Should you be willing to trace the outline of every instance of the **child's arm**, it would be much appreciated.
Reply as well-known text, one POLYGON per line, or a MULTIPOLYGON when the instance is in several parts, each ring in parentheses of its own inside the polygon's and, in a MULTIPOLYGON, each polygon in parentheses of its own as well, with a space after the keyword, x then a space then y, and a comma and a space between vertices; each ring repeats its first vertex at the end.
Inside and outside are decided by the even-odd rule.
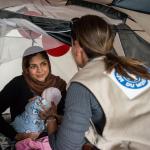
POLYGON ((20 133, 16 134, 15 139, 18 141, 23 140, 27 138, 31 138, 33 140, 37 139, 39 137, 40 133, 37 133, 33 132, 31 133, 20 133))

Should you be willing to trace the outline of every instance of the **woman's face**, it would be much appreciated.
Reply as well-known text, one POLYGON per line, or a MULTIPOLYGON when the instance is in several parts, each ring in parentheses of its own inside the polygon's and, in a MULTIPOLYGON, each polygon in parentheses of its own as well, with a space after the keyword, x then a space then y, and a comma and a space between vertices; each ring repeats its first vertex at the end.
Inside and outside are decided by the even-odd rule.
POLYGON ((31 59, 29 63, 30 65, 29 64, 29 69, 28 69, 30 77, 35 80, 37 80, 43 82, 44 82, 50 71, 49 69, 49 65, 47 60, 43 58, 41 54, 38 54, 33 57, 31 59))

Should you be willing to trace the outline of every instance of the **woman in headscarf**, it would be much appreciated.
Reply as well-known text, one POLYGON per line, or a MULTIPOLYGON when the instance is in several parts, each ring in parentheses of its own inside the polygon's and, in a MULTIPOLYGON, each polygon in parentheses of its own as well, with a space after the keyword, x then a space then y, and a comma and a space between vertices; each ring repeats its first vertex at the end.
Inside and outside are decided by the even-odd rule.
POLYGON ((13 79, 1 90, 0 95, 0 133, 9 138, 12 140, 21 140, 26 138, 30 138, 35 139, 38 137, 38 134, 26 133, 17 133, 13 127, 3 118, 2 113, 8 108, 10 108, 11 120, 12 122, 15 118, 15 117, 24 112, 26 104, 28 103, 31 98, 37 96, 41 96, 41 94, 44 90, 45 89, 49 87, 53 87, 58 88, 61 92, 62 98, 59 104, 58 105, 58 110, 59 114, 63 114, 64 104, 64 99, 66 92, 66 82, 58 76, 53 75, 51 72, 51 66, 49 58, 47 52, 45 51, 40 47, 36 46, 32 46, 25 51, 23 55, 22 67, 23 71, 22 75, 18 76, 13 79))

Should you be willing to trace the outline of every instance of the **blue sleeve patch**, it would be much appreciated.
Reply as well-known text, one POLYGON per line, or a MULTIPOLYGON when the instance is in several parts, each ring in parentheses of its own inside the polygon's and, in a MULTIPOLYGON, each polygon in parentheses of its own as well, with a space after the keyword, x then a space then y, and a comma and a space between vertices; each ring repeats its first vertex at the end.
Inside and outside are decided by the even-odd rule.
POLYGON ((136 77, 138 76, 131 78, 129 78, 122 76, 115 71, 114 70, 114 75, 117 81, 123 86, 124 86, 128 88, 135 89, 139 89, 144 87, 148 84, 148 80, 144 79, 140 78, 142 77, 136 77))
POLYGON ((125 94, 126 94, 129 99, 133 99, 138 96, 144 92, 148 89, 150 88, 150 80, 144 79, 140 77, 135 76, 131 74, 128 75, 132 77, 132 78, 122 76, 117 72, 116 71, 114 68, 113 71, 108 75, 119 87, 124 93, 125 94))

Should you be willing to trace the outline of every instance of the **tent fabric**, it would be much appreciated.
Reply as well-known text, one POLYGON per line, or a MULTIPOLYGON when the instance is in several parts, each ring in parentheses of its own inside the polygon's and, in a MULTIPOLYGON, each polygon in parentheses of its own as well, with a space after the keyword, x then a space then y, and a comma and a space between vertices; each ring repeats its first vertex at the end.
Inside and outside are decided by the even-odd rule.
POLYGON ((113 0, 83 0, 85 1, 94 3, 103 4, 111 4, 113 0))
MULTIPOLYGON (((103 12, 104 13, 109 16, 109 17, 114 18, 126 19, 128 16, 135 20, 144 30, 150 34, 150 15, 131 10, 129 10, 129 8, 124 9, 124 8, 118 5, 118 8, 117 5, 118 3, 126 0, 120 0, 114 1, 112 6, 108 5, 110 6, 104 5, 101 1, 97 0, 93 0, 96 2, 94 3, 93 4, 92 0, 69 0, 68 3, 71 4, 86 7, 99 11, 103 12), (86 2, 89 1, 91 2, 86 2), (113 8, 115 9, 112 9, 113 8)), ((141 0, 139 0, 138 3, 133 3, 133 8, 135 5, 135 4, 143 8, 144 10, 143 0, 142 1, 142 6, 141 4, 141 0)), ((150 10, 150 1, 148 0, 147 6, 150 10)), ((132 2, 132 1, 133 0, 129 1, 132 2)))
POLYGON ((131 17, 137 24, 141 26, 141 28, 143 28, 150 36, 150 15, 149 14, 145 14, 138 12, 130 10, 124 9, 125 8, 113 7, 116 9, 128 15, 130 19, 131 17))
POLYGON ((148 0, 142 0, 142 4, 141 5, 141 0, 82 0, 84 1, 100 4, 107 4, 119 7, 128 9, 133 10, 140 12, 147 13, 145 14, 150 14, 150 1, 148 0))
POLYGON ((10 0, 12 1, 8 0, 1 0, 0 3, 0 9, 6 9, 7 8, 16 6, 21 5, 28 3, 29 3, 29 0, 10 0))
POLYGON ((70 32, 70 22, 62 20, 45 18, 42 17, 30 16, 25 15, 12 12, 4 10, 0 10, 0 17, 1 19, 6 18, 16 18, 25 19, 35 24, 47 32, 47 34, 48 34, 55 37, 64 42, 68 44, 70 44, 70 37, 68 40, 68 35, 65 34, 65 32, 70 32))
POLYGON ((128 17, 127 16, 126 14, 116 10, 117 9, 115 9, 111 7, 109 7, 105 5, 96 3, 90 2, 79 0, 70 0, 67 2, 71 5, 76 5, 85 7, 93 9, 99 11, 103 13, 107 16, 114 19, 119 19, 124 20, 128 17))
POLYGON ((42 3, 44 5, 58 6, 62 6, 66 4, 67 0, 1 0, 0 3, 0 9, 3 9, 13 7, 22 5, 27 4, 33 4, 33 5, 37 4, 41 4, 42 3))
POLYGON ((128 9, 138 11, 143 13, 150 14, 150 0, 113 0, 113 3, 111 3, 115 6, 128 9))
POLYGON ((142 38, 135 33, 130 27, 125 24, 121 24, 115 27, 118 29, 116 29, 118 34, 119 34, 119 36, 125 55, 125 56, 130 57, 136 58, 140 60, 141 60, 146 63, 146 65, 150 66, 149 58, 150 56, 149 50, 150 46, 150 44, 147 42, 142 38))
MULTIPOLYGON (((53 12, 49 12, 49 16, 54 16, 54 13, 55 11, 55 16, 58 19, 52 19, 42 17, 30 16, 13 12, 5 10, 1 10, 0 13, 0 18, 18 18, 25 19, 32 22, 33 23, 41 28, 48 34, 56 38, 65 43, 69 44, 71 43, 70 38, 70 21, 66 21, 69 20, 70 20, 74 17, 79 17, 88 13, 89 11, 90 13, 91 14, 100 15, 105 18, 109 21, 114 23, 117 24, 122 22, 116 19, 111 18, 111 19, 108 17, 99 12, 94 11, 94 10, 81 7, 69 6, 64 6, 66 7, 62 7, 57 10, 58 6, 57 9, 56 7, 54 12, 53 9, 55 8, 53 7, 48 7, 49 9, 53 11, 53 12), (57 16, 57 12, 59 16, 59 13, 63 11, 67 12, 62 14, 65 16, 65 17, 61 16, 60 15, 61 21, 57 16), (69 15, 67 19, 66 18, 66 15, 69 11, 69 15), (63 18, 64 20, 61 19, 63 18)), ((40 8, 39 6, 38 10, 40 8)))

